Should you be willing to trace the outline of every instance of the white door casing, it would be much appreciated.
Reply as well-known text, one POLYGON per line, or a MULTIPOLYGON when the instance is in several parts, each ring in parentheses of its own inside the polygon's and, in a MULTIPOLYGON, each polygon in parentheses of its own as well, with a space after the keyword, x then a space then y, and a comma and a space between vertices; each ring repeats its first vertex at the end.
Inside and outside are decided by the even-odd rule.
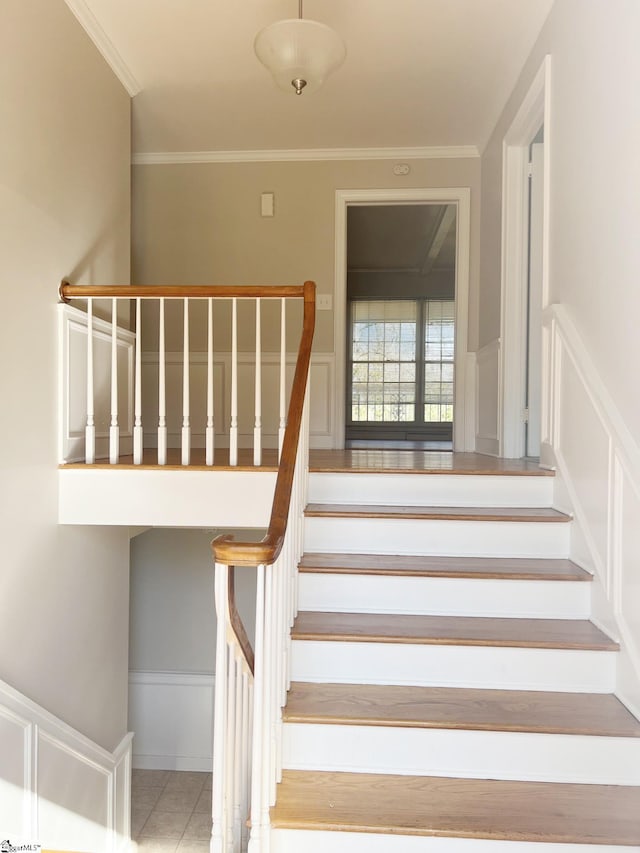
POLYGON ((541 310, 549 304, 549 243, 551 106, 551 58, 547 55, 503 140, 502 230, 501 303, 501 354, 499 390, 500 456, 508 458, 519 458, 525 455, 524 413, 526 397, 528 240, 529 233, 528 210, 528 176, 529 146, 542 125, 545 135, 545 153, 542 180, 541 278, 541 310))

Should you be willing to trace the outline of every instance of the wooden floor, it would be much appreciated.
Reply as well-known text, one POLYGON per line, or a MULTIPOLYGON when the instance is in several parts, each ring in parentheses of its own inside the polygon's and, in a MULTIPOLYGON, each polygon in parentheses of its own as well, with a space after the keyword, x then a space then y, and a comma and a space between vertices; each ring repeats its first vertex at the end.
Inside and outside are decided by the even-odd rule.
MULTIPOLYGON (((536 462, 528 460, 506 460, 474 453, 459 453, 436 451, 392 450, 354 450, 311 450, 309 463, 311 472, 398 473, 465 474, 553 476, 553 472, 539 467, 536 462)), ((211 466, 206 466, 204 448, 192 448, 189 466, 182 466, 180 448, 170 448, 167 453, 168 459, 166 469, 181 470, 185 468, 210 470, 211 466)), ((142 466, 134 466, 132 455, 120 456, 118 467, 157 468, 157 449, 149 448, 144 450, 142 466)), ((276 449, 263 449, 260 469, 270 471, 277 467, 278 455, 276 449)), ((255 469, 253 462, 253 449, 241 448, 238 452, 238 465, 235 469, 255 469)), ((217 448, 215 454, 213 468, 225 470, 230 469, 228 448, 217 448)), ((106 459, 100 459, 91 467, 107 469, 113 468, 106 459)), ((84 462, 68 463, 62 467, 87 468, 84 462)))
POLYGON ((285 771, 277 792, 277 804, 270 812, 274 828, 391 833, 395 834, 566 843, 640 845, 640 788, 632 787, 384 775, 380 774, 285 771))
POLYGON ((446 616, 299 611, 292 630, 292 639, 299 640, 358 642, 380 642, 408 644, 543 648, 598 650, 618 650, 620 646, 587 620, 499 618, 446 616))
POLYGON ((593 576, 567 559, 452 557, 321 553, 305 553, 298 566, 302 573, 424 577, 529 580, 548 580, 589 582, 593 580, 593 576))
POLYGON ((313 683, 294 682, 291 686, 283 716, 284 722, 353 725, 529 732, 616 737, 640 737, 640 723, 612 694, 590 694, 532 691, 386 685, 313 683))
POLYGON ((311 450, 310 455, 310 471, 341 472, 347 471, 367 473, 384 472, 406 473, 461 474, 553 476, 553 472, 542 468, 535 461, 523 459, 501 459, 477 453, 465 453, 434 451, 375 449, 350 449, 346 450, 311 450))

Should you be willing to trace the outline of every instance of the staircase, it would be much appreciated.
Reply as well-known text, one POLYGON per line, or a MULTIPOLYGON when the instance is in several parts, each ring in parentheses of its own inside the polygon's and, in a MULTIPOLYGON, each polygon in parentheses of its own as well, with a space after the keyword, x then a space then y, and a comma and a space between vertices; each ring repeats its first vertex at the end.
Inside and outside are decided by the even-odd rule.
POLYGON ((292 633, 292 683, 284 713, 283 776, 271 814, 271 852, 468 853, 640 851, 640 725, 614 695, 618 644, 590 622, 591 575, 570 561, 571 518, 553 509, 553 477, 535 468, 521 473, 425 472, 329 472, 312 474, 299 581, 299 612, 292 633))

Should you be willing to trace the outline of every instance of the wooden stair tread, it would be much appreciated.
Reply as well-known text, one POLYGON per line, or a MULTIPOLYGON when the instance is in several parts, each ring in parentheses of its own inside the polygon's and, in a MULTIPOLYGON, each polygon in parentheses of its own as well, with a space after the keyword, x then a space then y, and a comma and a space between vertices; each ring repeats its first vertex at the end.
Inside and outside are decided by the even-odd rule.
POLYGON ((292 629, 292 639, 356 642, 380 642, 414 644, 453 645, 578 649, 587 650, 617 650, 619 645, 587 620, 503 618, 364 613, 300 611, 292 629))
POLYGON ((640 737, 640 723, 614 695, 507 690, 356 684, 341 684, 293 682, 282 717, 285 722, 457 729, 493 731, 537 732, 619 737, 640 737))
POLYGON ((551 477, 555 475, 554 471, 541 468, 537 463, 522 459, 503 459, 470 452, 465 453, 415 450, 375 449, 355 449, 331 450, 311 449, 309 463, 310 472, 319 473, 372 473, 437 474, 551 477))
POLYGON ((286 771, 277 790, 277 803, 270 813, 274 828, 390 833, 394 834, 568 843, 640 845, 640 787, 548 783, 327 772, 286 771))
POLYGON ((570 521, 571 517, 552 508, 520 507, 457 507, 384 505, 350 504, 331 504, 309 503, 305 510, 305 516, 310 517, 375 518, 433 520, 462 520, 516 522, 541 522, 564 523, 570 521))
POLYGON ((301 559, 299 567, 302 573, 350 574, 461 578, 579 581, 593 581, 592 575, 569 560, 564 559, 497 558, 382 555, 358 554, 306 553, 301 559))

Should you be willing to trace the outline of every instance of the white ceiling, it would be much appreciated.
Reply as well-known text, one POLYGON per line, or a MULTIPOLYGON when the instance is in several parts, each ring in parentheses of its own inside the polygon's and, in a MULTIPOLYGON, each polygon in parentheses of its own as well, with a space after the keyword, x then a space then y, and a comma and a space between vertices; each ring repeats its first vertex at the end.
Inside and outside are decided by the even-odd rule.
POLYGON ((253 53, 253 40, 259 29, 279 19, 297 16, 297 0, 66 0, 132 94, 135 152, 169 152, 466 146, 483 148, 554 0, 305 0, 303 16, 327 23, 340 33, 347 45, 347 59, 318 92, 298 96, 279 91, 253 53))

